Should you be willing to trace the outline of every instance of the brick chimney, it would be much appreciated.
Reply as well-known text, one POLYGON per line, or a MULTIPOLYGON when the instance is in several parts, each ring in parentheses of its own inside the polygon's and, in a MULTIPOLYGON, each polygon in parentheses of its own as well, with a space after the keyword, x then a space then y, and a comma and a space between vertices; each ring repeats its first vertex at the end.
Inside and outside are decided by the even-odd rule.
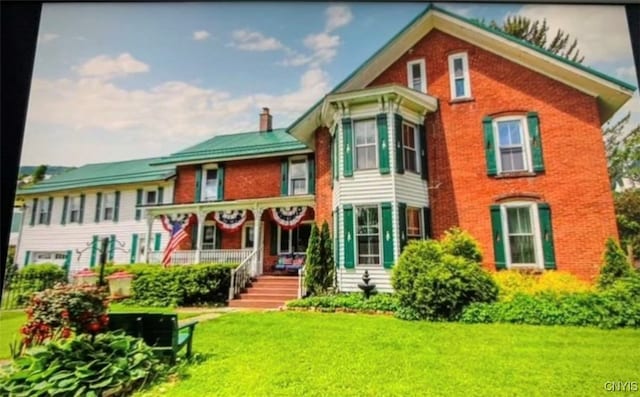
POLYGON ((272 131, 272 115, 269 114, 269 108, 265 107, 262 108, 262 113, 260 113, 260 130, 258 131, 263 132, 272 131))

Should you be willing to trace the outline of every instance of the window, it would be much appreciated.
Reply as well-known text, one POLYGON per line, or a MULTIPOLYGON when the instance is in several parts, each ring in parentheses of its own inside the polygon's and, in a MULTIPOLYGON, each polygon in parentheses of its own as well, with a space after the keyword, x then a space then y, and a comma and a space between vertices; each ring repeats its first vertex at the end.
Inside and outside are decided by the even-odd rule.
POLYGON ((79 195, 74 197, 70 197, 69 200, 69 223, 78 223, 80 219, 80 199, 79 195))
POLYGON ((137 261, 141 262, 144 260, 145 256, 146 238, 146 234, 138 234, 138 257, 137 261))
POLYGON ((407 240, 417 239, 421 239, 423 234, 422 233, 421 212, 422 212, 420 208, 408 207, 406 212, 407 222, 407 240))
POLYGON ((538 231, 538 219, 535 204, 523 203, 516 203, 503 206, 503 229, 506 235, 505 241, 508 265, 512 266, 540 267, 540 239, 538 231))
POLYGON ((307 183, 307 178, 308 174, 307 163, 306 159, 295 159, 290 161, 289 171, 290 195, 308 194, 307 183))
POLYGON ((213 225, 205 225, 204 227, 203 234, 203 238, 202 249, 205 250, 211 250, 215 249, 215 226, 213 225))
POLYGON ((357 235, 358 265, 380 265, 379 219, 377 206, 369 207, 357 207, 357 235))
POLYGON ((104 195, 104 199, 103 218, 105 220, 113 220, 114 218, 115 204, 115 194, 113 193, 108 193, 104 195))
POLYGON ((48 224, 48 220, 49 212, 48 208, 49 206, 49 201, 47 200, 43 200, 43 199, 38 201, 38 224, 48 224))
POLYGON ((311 224, 303 223, 293 230, 283 230, 282 228, 278 228, 278 240, 279 254, 294 253, 305 253, 307 249, 309 237, 311 232, 311 224))
POLYGON ((453 54, 449 56, 449 73, 450 77, 451 99, 467 98, 471 98, 470 82, 467 53, 460 53, 458 54, 453 54))
POLYGON ((497 142, 499 172, 510 172, 527 171, 531 170, 527 147, 528 137, 523 117, 508 117, 494 120, 495 141, 497 142))
POLYGON ((157 198, 157 192, 154 190, 150 191, 147 191, 146 193, 146 197, 145 204, 149 205, 156 204, 157 198))
POLYGON ((22 212, 14 211, 13 214, 11 225, 11 233, 15 233, 20 231, 22 224, 23 217, 23 213, 22 212))
POLYGON ((218 199, 218 188, 217 169, 203 169, 203 178, 202 201, 213 201, 218 199))
POLYGON ((372 169, 377 167, 377 150, 376 139, 377 132, 375 119, 354 121, 356 164, 356 169, 360 170, 367 169, 372 169))
POLYGON ((243 243, 242 247, 246 249, 247 248, 253 248, 254 246, 254 225, 252 224, 247 224, 244 226, 243 235, 243 243))
POLYGON ((426 84, 425 63, 424 58, 420 60, 412 61, 407 63, 408 86, 413 89, 421 92, 426 93, 426 84))
POLYGON ((403 153, 404 169, 409 171, 418 172, 418 165, 417 154, 418 156, 416 133, 416 128, 413 124, 403 123, 403 153))

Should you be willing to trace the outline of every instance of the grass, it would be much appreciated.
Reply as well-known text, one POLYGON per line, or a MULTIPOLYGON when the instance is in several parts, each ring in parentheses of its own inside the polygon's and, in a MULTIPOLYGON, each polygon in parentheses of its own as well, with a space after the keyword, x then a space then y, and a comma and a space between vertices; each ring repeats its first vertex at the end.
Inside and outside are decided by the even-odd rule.
POLYGON ((194 350, 204 361, 184 367, 184 379, 159 385, 143 395, 191 396, 204 394, 219 396, 398 396, 424 395, 435 396, 467 395, 482 396, 528 396, 595 395, 605 394, 604 384, 608 381, 639 381, 640 367, 639 330, 624 329, 607 331, 593 328, 532 326, 505 324, 475 324, 407 322, 384 316, 287 312, 266 312, 262 313, 231 313, 198 325, 195 333, 194 350))

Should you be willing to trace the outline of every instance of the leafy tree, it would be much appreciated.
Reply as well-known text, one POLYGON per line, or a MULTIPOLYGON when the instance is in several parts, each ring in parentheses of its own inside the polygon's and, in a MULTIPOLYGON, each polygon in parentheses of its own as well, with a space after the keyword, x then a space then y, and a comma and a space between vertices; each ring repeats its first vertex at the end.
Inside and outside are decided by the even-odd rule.
POLYGON ((32 175, 32 181, 33 183, 37 183, 43 180, 47 171, 47 166, 45 165, 39 165, 34 171, 32 175))
POLYGON ((640 183, 640 123, 629 131, 624 132, 630 119, 630 112, 627 115, 615 123, 606 125, 603 130, 606 148, 610 180, 613 189, 617 185, 622 185, 622 179, 627 178, 633 182, 640 183))
POLYGON ((640 258, 640 188, 623 191, 619 193, 615 193, 614 200, 618 230, 621 238, 622 248, 626 250, 630 244, 634 258, 640 258))
POLYGON ((477 241, 467 232, 457 227, 453 227, 446 231, 441 241, 441 246, 445 252, 455 256, 459 256, 475 263, 481 263, 483 258, 481 249, 477 241))

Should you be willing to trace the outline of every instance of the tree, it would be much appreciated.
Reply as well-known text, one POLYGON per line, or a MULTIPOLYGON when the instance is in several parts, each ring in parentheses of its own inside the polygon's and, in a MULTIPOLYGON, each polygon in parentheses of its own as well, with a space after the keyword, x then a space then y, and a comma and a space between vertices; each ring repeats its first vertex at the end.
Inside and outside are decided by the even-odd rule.
POLYGON ((598 285, 601 289, 605 289, 614 284, 616 280, 632 275, 632 269, 623 250, 613 238, 609 238, 606 242, 605 247, 606 245, 604 256, 604 265, 601 269, 598 285))
POLYGON ((630 112, 625 117, 612 124, 605 125, 603 132, 605 142, 609 173, 612 188, 623 185, 623 178, 627 178, 633 182, 640 183, 640 123, 626 133, 625 130, 630 119, 630 112))
POLYGON ((335 269, 333 257, 333 242, 330 233, 328 223, 324 220, 321 230, 321 257, 323 272, 323 276, 322 285, 324 290, 328 291, 334 287, 335 283, 335 269))
POLYGON ((306 254, 304 283, 308 294, 315 295, 321 292, 321 282, 322 266, 321 262, 322 258, 320 236, 320 232, 315 222, 312 227, 306 254))
POLYGON ((628 250, 630 245, 632 254, 636 258, 640 258, 640 189, 630 189, 619 193, 615 193, 614 200, 616 214, 616 218, 622 246, 623 249, 628 250))
POLYGON ((32 183, 37 183, 43 180, 47 171, 47 166, 45 165, 39 165, 34 171, 32 175, 32 183))

